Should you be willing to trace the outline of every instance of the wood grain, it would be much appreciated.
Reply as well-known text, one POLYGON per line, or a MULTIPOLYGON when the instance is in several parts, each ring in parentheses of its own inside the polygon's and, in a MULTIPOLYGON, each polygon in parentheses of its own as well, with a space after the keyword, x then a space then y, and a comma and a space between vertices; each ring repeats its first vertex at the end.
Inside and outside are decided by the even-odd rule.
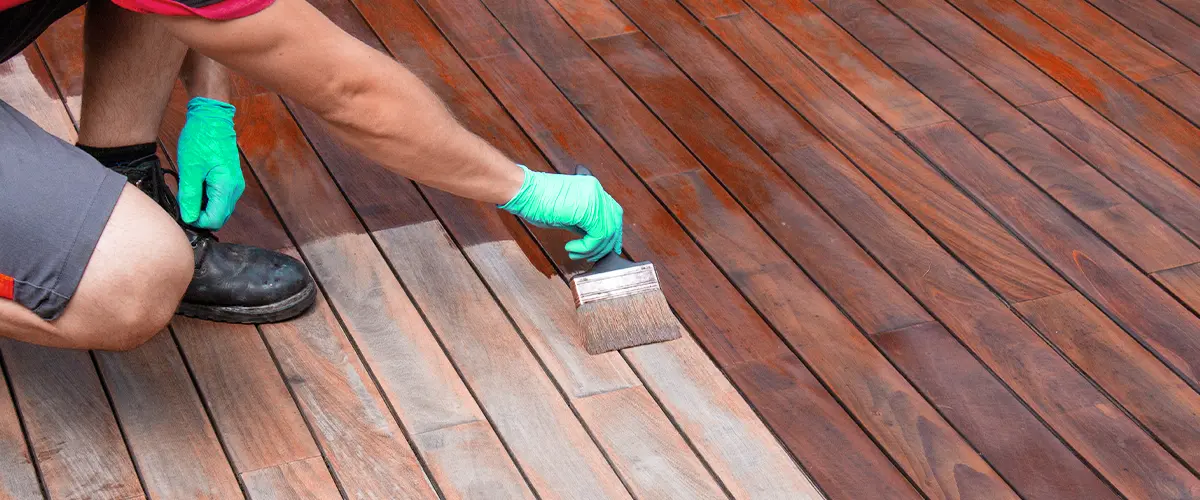
POLYGON ((51 349, 13 341, 5 340, 0 343, 0 348, 13 389, 15 402, 21 409, 21 417, 30 442, 31 450, 47 492, 51 498, 124 500, 144 497, 143 490, 91 357, 88 352, 51 349))
POLYGON ((0 436, 0 498, 8 500, 39 498, 43 497, 40 481, 31 459, 25 434, 5 378, 0 372, 0 436))
POLYGON ((1194 0, 1160 0, 1160 2, 1170 7, 1199 25, 1200 23, 1200 1, 1194 0))
POLYGON ((138 471, 149 498, 236 498, 242 495, 239 485, 201 404, 175 344, 169 333, 164 332, 133 351, 122 353, 95 353, 98 363, 138 471))
POLYGON ((242 476, 250 498, 257 500, 332 500, 342 498, 337 488, 333 486, 333 480, 325 463, 319 456, 298 461, 286 463, 249 472, 242 476))
POLYGON ((77 136, 70 118, 64 109, 53 81, 36 50, 28 47, 20 54, 0 65, 0 100, 15 108, 43 129, 69 143, 74 143, 77 136))
POLYGON ((1194 264, 1178 268, 1156 272, 1152 276, 1183 302, 1191 307, 1193 312, 1200 311, 1200 264, 1194 264))
MULTIPOLYGON (((1073 92, 1078 97, 1194 180, 1200 180, 1200 130, 1162 103, 1025 9, 1016 3, 998 0, 950 0, 955 6, 1073 92)), ((902 0, 906 2, 926 2, 930 0, 902 0)), ((946 45, 935 41, 940 47, 946 45)))
MULTIPOLYGON (((1132 80, 1139 82, 1187 71, 1186 67, 1085 0, 1016 0, 1044 21, 1132 80)), ((1155 2, 1144 2, 1146 10, 1152 9, 1155 2)))
MULTIPOLYGON (((1156 2, 1144 2, 1133 0, 1088 0, 1091 4, 1152 44, 1194 70, 1200 70, 1200 49, 1194 41, 1200 40, 1200 25, 1195 24, 1163 4, 1156 2)), ((1143 85, 1148 82, 1142 80, 1143 85)))
POLYGON ((1143 82, 1142 86, 1155 95, 1170 103, 1175 110, 1195 123, 1200 123, 1200 99, 1190 98, 1200 94, 1200 74, 1193 72, 1186 72, 1149 81, 1143 82))
MULTIPOLYGON (((816 4, 895 70, 886 69, 875 75, 874 80, 889 81, 908 79, 925 95, 910 87, 897 90, 912 93, 912 100, 928 98, 942 106, 966 128, 1030 180, 1112 244, 1144 271, 1154 271, 1200 261, 1200 250, 1115 184, 1078 157, 1029 119, 873 0, 828 1, 816 0, 816 4)), ((783 32, 805 51, 815 42, 813 34, 792 21, 785 7, 776 2, 754 0, 760 11, 777 23, 786 22, 783 32)), ((839 81, 861 79, 861 72, 833 53, 809 52, 811 56, 839 81)), ((851 89, 857 98, 876 112, 886 106, 885 96, 874 86, 859 90, 851 89)), ((867 50, 850 39, 844 45, 843 52, 861 53, 867 50)), ((1042 196, 1032 184, 1022 189, 1032 196, 1042 196)), ((810 10, 817 10, 806 0, 798 3, 810 10)), ((808 17, 823 17, 819 11, 808 17)))
POLYGON ((1147 351, 1122 332, 1119 327, 1077 292, 1070 293, 1015 305, 1016 309, 1118 402, 1194 469, 1200 457, 1200 431, 1194 424, 1200 416, 1200 396, 1182 380, 1160 363, 1147 351))

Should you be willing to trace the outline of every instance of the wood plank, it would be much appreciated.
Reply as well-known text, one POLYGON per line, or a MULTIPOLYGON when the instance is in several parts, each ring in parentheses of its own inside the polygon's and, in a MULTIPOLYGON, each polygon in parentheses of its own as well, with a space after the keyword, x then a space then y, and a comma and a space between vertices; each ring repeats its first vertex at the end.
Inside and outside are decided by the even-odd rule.
POLYGON ((1160 0, 1160 2, 1171 7, 1174 10, 1185 16, 1194 22, 1200 25, 1200 1, 1196 0, 1160 0))
POLYGON ((1200 294, 1200 264, 1194 264, 1178 268, 1156 272, 1152 276, 1183 302, 1191 307, 1193 311, 1200 311, 1200 294))
MULTIPOLYGON (((839 82, 864 80, 862 66, 841 54, 859 54, 854 59, 875 58, 860 41, 892 67, 879 66, 873 80, 895 83, 850 87, 850 91, 871 110, 879 113, 897 93, 908 94, 911 101, 938 102, 967 128, 1032 181, 1115 246, 1145 271, 1154 271, 1200 261, 1200 250, 1126 193, 1086 163, 901 22, 875 1, 853 0, 832 2, 827 0, 778 2, 770 0, 751 0, 758 10, 839 82), (852 38, 824 14, 830 15, 858 39, 852 38)), ((918 121, 892 127, 901 130, 922 125, 918 121)), ((1038 189, 1028 184, 1024 190, 1036 193, 1038 189)))
MULTIPOLYGON (((956 263, 939 262, 937 266, 909 266, 925 274, 953 278, 938 287, 933 300, 925 302, 931 311, 1051 425, 1065 440, 1123 491, 1144 492, 1159 489, 1168 493, 1178 487, 1194 489, 1190 476, 1177 474, 1178 464, 1131 421, 1126 418, 1085 379, 1044 343, 1003 304, 996 300, 976 282, 966 276, 956 263), (1150 460, 1169 469, 1167 481, 1133 474, 1123 465, 1127 460, 1150 460), (1114 435, 1120 435, 1124 442, 1114 447, 1114 435), (1135 453, 1146 458, 1129 458, 1127 453, 1135 453)), ((738 15, 709 21, 709 26, 770 83, 776 83, 785 97, 803 111, 805 95, 786 84, 819 76, 799 70, 804 62, 797 57, 792 46, 771 35, 758 18, 738 15)), ((856 206, 870 203, 851 199, 841 190, 836 197, 827 197, 827 206, 855 202, 856 206)), ((888 228, 883 245, 897 245, 898 225, 888 228)), ((911 284, 908 289, 916 291, 929 285, 911 284)), ((925 257, 941 257, 934 251, 925 257)), ((819 186, 813 186, 814 197, 819 186)), ((851 221, 842 220, 849 227, 851 221)))
MULTIPOLYGON (((1012 2, 997 0, 950 0, 955 6, 1073 92, 1077 96, 1162 157, 1180 171, 1194 180, 1200 180, 1200 130, 1162 103, 1025 9, 1012 2)), ((883 0, 887 2, 927 2, 931 0, 883 0)), ((935 41, 940 46, 949 51, 945 43, 935 41)), ((965 18, 958 22, 971 22, 965 18)))
POLYGON ((0 497, 7 500, 43 498, 41 483, 30 456, 27 439, 11 395, 6 377, 0 372, 0 497))
MULTIPOLYGON (((583 356, 569 293, 561 279, 548 278, 556 271, 527 233, 510 217, 499 217, 494 209, 431 190, 424 192, 473 263, 570 398, 584 397, 628 385, 626 371, 615 356, 583 356), (517 247, 495 243, 514 238, 517 247)), ((678 341, 624 351, 671 418, 726 487, 737 496, 792 498, 805 492, 817 495, 812 485, 719 370, 689 336, 678 341)), ((522 158, 542 170, 540 155, 414 3, 395 2, 362 4, 363 12, 375 22, 391 52, 403 55, 405 64, 425 78, 467 126, 515 158, 522 158)), ((410 183, 338 147, 305 110, 294 108, 296 117, 368 226, 376 230, 402 224, 422 210, 410 183)), ((370 43, 378 42, 353 10, 347 14, 344 2, 320 2, 321 9, 344 28, 370 43)), ((561 249, 562 232, 538 231, 543 244, 564 271, 574 266, 561 249)), ((591 419, 588 426, 602 439, 610 432, 624 432, 591 419)), ((608 453, 615 462, 627 456, 615 448, 608 453)), ((691 480, 686 471, 677 471, 672 481, 691 480)), ((659 426, 661 417, 655 417, 642 425, 659 426)), ((633 455, 633 460, 651 461, 642 455, 633 455)))
POLYGON ((313 430, 335 477, 346 495, 353 497, 428 498, 436 497, 412 451, 358 358, 323 296, 318 296, 314 310, 290 322, 263 325, 261 329, 290 387, 313 430))
MULTIPOLYGON (((607 101, 609 109, 614 109, 614 115, 593 115, 588 117, 605 124, 601 128, 615 145, 635 167, 641 170, 644 178, 649 178, 656 192, 665 194, 668 199, 674 197, 674 211, 678 214, 683 212, 679 207, 690 203, 695 204, 695 200, 690 201, 668 192, 664 186, 673 184, 668 177, 680 171, 690 172, 703 168, 686 156, 679 144, 672 140, 668 132, 654 122, 645 109, 628 105, 637 101, 619 82, 607 88, 625 93, 615 95, 604 87, 599 87, 598 92, 608 95, 580 105, 585 108, 594 109, 594 102, 607 101), (613 123, 626 123, 633 127, 624 137, 615 136, 613 123), (669 165, 665 172, 660 169, 650 170, 649 165, 669 165), (630 135, 647 138, 648 144, 639 139, 630 140, 630 135), (661 180, 663 185, 657 184, 661 180)), ((519 115, 531 109, 539 109, 536 117, 525 122, 535 138, 552 136, 547 130, 573 129, 588 135, 582 137, 596 137, 587 131, 580 118, 564 121, 561 117, 571 117, 560 110, 571 110, 571 104, 559 102, 556 108, 546 105, 548 92, 536 88, 530 89, 531 84, 522 84, 519 94, 515 89, 515 74, 536 70, 530 61, 509 57, 487 57, 491 54, 480 53, 480 58, 470 62, 478 62, 485 79, 493 78, 493 88, 504 86, 515 90, 500 94, 501 100, 509 99, 510 110, 519 115)), ((578 56, 588 50, 577 41, 560 39, 556 36, 536 43, 543 45, 551 44, 561 47, 570 42, 574 43, 573 52, 563 57, 546 55, 544 51, 540 57, 554 58, 543 63, 543 67, 553 67, 551 75, 563 78, 562 70, 568 68, 564 61, 571 60, 570 71, 577 72, 591 82, 615 82, 610 72, 607 76, 600 71, 594 58, 590 62, 578 56)), ((787 259, 754 227, 746 224, 749 220, 744 215, 728 220, 740 228, 735 232, 742 237, 752 238, 758 243, 751 245, 758 252, 767 252, 767 259, 787 259)), ((602 152, 603 143, 592 138, 593 145, 583 146, 597 152, 590 156, 583 156, 565 148, 570 146, 555 141, 543 149, 565 151, 572 157, 561 162, 576 161, 591 165, 605 163, 612 155, 602 152)), ((561 24, 555 26, 551 23, 559 18, 544 6, 523 6, 519 7, 491 5, 493 12, 498 12, 503 19, 510 20, 514 17, 503 12, 517 8, 526 10, 535 9, 541 10, 537 17, 541 27, 551 26, 560 33, 567 28, 561 24)), ((713 246, 708 248, 723 253, 717 259, 733 269, 732 273, 750 277, 757 273, 744 261, 739 263, 723 248, 713 246)), ((699 235, 704 245, 721 245, 722 236, 715 234, 711 226, 703 226, 693 222, 683 221, 685 225, 694 230, 693 235, 699 235)), ((465 21, 459 21, 456 29, 454 20, 442 20, 448 27, 452 41, 463 36, 461 27, 473 22, 495 22, 484 16, 465 21)), ((782 326, 794 335, 808 335, 800 330, 799 325, 786 317, 786 307, 774 306, 775 320, 788 322, 782 326)), ((558 83, 574 98, 584 99, 585 89, 578 83, 582 80, 559 79, 558 83)), ((751 292, 759 295, 750 299, 764 305, 766 298, 771 292, 767 291, 772 286, 788 286, 771 284, 769 278, 759 274, 754 279, 768 282, 751 292)), ((828 313, 814 312, 815 316, 829 318, 824 321, 833 321, 841 331, 853 330, 849 324, 835 312, 832 316, 828 313)), ((699 189, 716 196, 721 196, 720 201, 713 201, 718 206, 724 205, 727 209, 733 202, 723 193, 717 195, 710 186, 703 186, 699 189)), ((926 467, 922 458, 906 456, 904 460, 915 468, 926 467)), ((790 263, 777 266, 781 272, 798 273, 790 263)), ((857 395, 846 397, 857 400, 849 404, 857 411, 863 408, 854 406, 866 400, 857 395)), ((922 480, 929 478, 930 482, 936 481, 937 473, 926 473, 922 470, 922 480)), ((508 25, 521 38, 523 29, 514 24, 508 25)), ((822 298, 813 300, 823 308, 829 303, 822 298)), ((882 438, 891 443, 896 443, 897 434, 882 438)), ((435 22, 443 14, 434 7, 435 22)), ((818 359, 826 354, 809 353, 818 359)), ((766 261, 757 256, 751 257, 761 263, 766 261)), ((812 293, 801 292, 804 296, 813 297, 812 293)), ((945 485, 949 491, 954 489, 954 485, 945 485)), ((825 359, 835 359, 838 355, 834 354, 825 359)), ((868 366, 880 366, 875 363, 868 362, 868 366)), ((460 38, 459 43, 471 43, 460 38)), ((820 349, 833 348, 821 345, 820 349)), ((526 47, 532 45, 522 40, 526 47)), ((959 444, 949 444, 950 449, 959 444)), ((945 475, 937 478, 945 481, 945 475)), ((840 380, 833 385, 841 386, 840 380)), ((893 445, 897 450, 903 447, 893 445)), ((822 479, 818 476, 817 480, 820 484, 822 479)), ((517 116, 519 123, 523 117, 517 116)), ((762 265, 752 264, 762 269, 762 265)), ((935 466, 930 466, 928 470, 933 470, 935 466)), ((780 353, 785 358, 789 355, 780 353)))
POLYGON ((305 500, 333 500, 342 498, 332 479, 324 461, 319 457, 300 460, 249 472, 242 477, 251 498, 268 500, 284 500, 288 499, 305 500))
MULTIPOLYGON (((838 304, 868 332, 882 332, 931 321, 925 311, 790 180, 761 153, 682 73, 671 69, 671 63, 642 34, 627 36, 610 36, 590 41, 593 48, 689 146, 756 217, 838 304), (770 193, 767 203, 762 193, 770 193), (881 318, 880 313, 893 313, 881 318)), ((963 433, 1019 491, 1048 492, 1111 491, 1043 426, 1040 435, 1052 437, 1048 440, 1025 442, 1017 449, 1011 448, 1011 441, 995 444, 996 437, 1007 438, 1012 421, 1023 419, 1040 427, 1033 415, 945 332, 951 346, 974 364, 942 380, 942 372, 925 370, 915 374, 901 366, 907 378, 926 394, 925 383, 950 391, 956 407, 983 406, 1004 407, 1007 418, 991 420, 992 414, 969 415, 971 433, 963 433), (987 379, 1003 394, 969 385, 954 385, 964 373, 987 379), (1050 466, 1062 469, 1048 474, 1050 466), (1028 468, 1028 463, 1038 463, 1040 467, 1028 468)), ((662 19, 663 10, 638 2, 626 2, 625 10, 662 19)), ((905 356, 903 345, 889 345, 889 357, 905 356)), ((760 101, 759 116, 767 108, 760 101)), ((951 418, 957 429, 964 429, 951 418)))
MULTIPOLYGON (((413 435, 475 421, 483 421, 485 417, 456 370, 376 248, 342 198, 281 101, 273 95, 263 94, 234 101, 245 112, 241 137, 245 154, 285 221, 290 223, 315 276, 321 281, 348 330, 405 428, 413 435)), ((511 459, 494 463, 488 472, 519 489, 525 485, 511 459)), ((439 484, 472 483, 481 472, 462 477, 434 477, 439 484)), ((495 449, 493 456, 507 456, 499 439, 493 434, 489 441, 476 440, 495 449)), ((458 449, 461 454, 483 453, 479 450, 458 449)))
MULTIPOLYGON (((1091 4, 1152 44, 1194 70, 1200 70, 1200 47, 1194 42, 1200 39, 1200 25, 1195 24, 1163 4, 1156 2, 1147 2, 1132 0, 1088 0, 1091 4)), ((1142 80, 1144 86, 1148 81, 1142 80)))
POLYGON ((96 357, 117 414, 125 431, 125 436, 148 495, 153 498, 236 498, 242 496, 239 485, 201 404, 175 344, 169 333, 164 332, 133 351, 121 353, 97 352, 96 357))
POLYGON ((987 436, 974 441, 980 450, 1014 486, 1026 498, 1117 498, 1116 493, 1097 476, 1000 382, 983 368, 975 358, 939 323, 931 322, 873 335, 875 341, 910 379, 923 381, 920 387, 946 417, 966 436, 987 436))
POLYGON ((1162 218, 1194 241, 1200 241, 1200 188, 1073 96, 1022 107, 1024 111, 1058 139, 1144 204, 1162 218))
POLYGON ((0 99, 21 112, 41 128, 73 144, 78 137, 69 116, 64 109, 57 90, 39 54, 31 47, 0 65, 0 99))
POLYGON ((89 352, 52 349, 5 340, 0 343, 0 348, 14 392, 14 400, 21 409, 21 417, 27 433, 35 462, 50 497, 72 499, 127 499, 144 498, 143 490, 89 352))
MULTIPOLYGON (((919 150, 1023 238, 1042 256, 1082 291, 1120 320, 1133 334, 1163 348, 1155 351, 1197 383, 1195 361, 1200 360, 1200 344, 1192 345, 1190 331, 1200 331, 1200 323, 1069 214, 1021 176, 957 123, 945 123, 901 131, 919 150), (1091 259, 1085 266, 1080 259, 1091 259)), ((925 92, 946 102, 952 113, 960 116, 1013 163, 1032 176, 1083 219, 1103 228, 1101 235, 1141 235, 1135 238, 1117 239, 1118 247, 1136 251, 1153 238, 1168 246, 1165 255, 1150 256, 1140 251, 1140 262, 1155 262, 1147 271, 1183 265, 1200 257, 1200 250, 1180 236, 1108 180, 1082 162, 1036 126, 961 71, 947 59, 940 59, 943 64, 926 66, 926 62, 943 56, 923 42, 924 54, 895 43, 906 30, 901 24, 878 25, 891 17, 875 8, 875 25, 863 15, 872 13, 870 3, 853 1, 821 2, 862 39, 878 47, 889 45, 905 54, 918 54, 899 69, 925 92), (1064 166, 1054 158, 1067 158, 1069 172, 1057 171, 1064 166), (1143 232, 1138 226, 1153 227, 1156 222, 1158 229, 1143 232), (972 109, 982 103, 988 107, 972 109)), ((765 1, 753 3, 804 51, 815 41, 780 5, 765 1)), ((837 79, 862 77, 853 66, 847 70, 841 58, 831 57, 832 53, 817 51, 809 54, 837 79)), ((887 107, 883 100, 868 89, 855 92, 856 97, 874 110, 887 107)), ((889 71, 876 77, 883 80, 900 78, 889 71)), ((846 51, 863 50, 848 39, 846 51)), ((812 17, 822 16, 805 0, 812 17)), ((811 20, 803 25, 826 24, 811 20)))
MULTIPOLYGON (((1085 0, 1016 0, 1044 21, 1132 80, 1139 82, 1187 71, 1186 67, 1085 0)), ((1149 9, 1154 2, 1139 2, 1149 9)))
POLYGON ((1016 309, 1126 409, 1188 464, 1195 468, 1200 458, 1200 431, 1195 424, 1200 415, 1200 396, 1182 380, 1155 359, 1152 354, 1133 341, 1099 310, 1078 293, 1071 292, 1063 295, 1017 304, 1016 309))
POLYGON ((1170 103, 1175 110, 1195 123, 1200 123, 1200 99, 1189 99, 1185 97, 1200 95, 1200 74, 1192 72, 1186 72, 1145 82, 1141 84, 1155 95, 1170 103))

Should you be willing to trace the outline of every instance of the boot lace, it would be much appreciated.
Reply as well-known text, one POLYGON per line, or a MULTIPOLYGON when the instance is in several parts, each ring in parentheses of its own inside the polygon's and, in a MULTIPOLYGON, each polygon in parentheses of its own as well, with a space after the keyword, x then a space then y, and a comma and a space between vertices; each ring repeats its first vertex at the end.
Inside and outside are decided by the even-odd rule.
POLYGON ((126 177, 130 183, 152 198, 159 205, 170 214, 175 221, 182 226, 194 246, 201 239, 218 239, 211 231, 189 225, 183 222, 176 197, 167 184, 165 179, 166 175, 171 175, 178 183, 179 177, 178 172, 173 169, 162 167, 161 163, 155 154, 142 158, 110 167, 114 171, 126 177))

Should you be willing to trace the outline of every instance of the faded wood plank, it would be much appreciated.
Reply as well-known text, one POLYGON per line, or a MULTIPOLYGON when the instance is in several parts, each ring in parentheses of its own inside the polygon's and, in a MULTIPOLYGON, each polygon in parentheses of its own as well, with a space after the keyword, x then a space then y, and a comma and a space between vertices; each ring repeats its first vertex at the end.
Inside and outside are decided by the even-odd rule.
MULTIPOLYGON (((1200 46, 1196 42, 1200 37, 1200 26, 1190 21, 1168 7, 1158 2, 1131 0, 1088 0, 1091 4, 1105 13, 1155 46, 1194 70, 1200 71, 1200 46)), ((1142 80, 1144 86, 1148 81, 1142 80)))
POLYGON ((69 115, 65 111, 54 83, 36 50, 30 46, 18 55, 0 65, 0 99, 19 111, 40 127, 63 140, 73 144, 78 137, 69 115))
MULTIPOLYGON (((411 435, 481 420, 485 417, 437 341, 372 242, 324 170, 282 102, 276 96, 263 94, 235 103, 250 116, 243 121, 242 144, 247 157, 282 216, 290 225, 315 274, 321 281, 348 330, 405 428, 411 435)), ((524 485, 511 459, 494 463, 490 472, 515 485, 524 485)), ((473 482, 477 473, 462 477, 434 477, 438 483, 473 482)), ((501 451, 495 456, 504 456, 501 442, 493 435, 489 441, 476 441, 501 451)), ((475 450, 457 449, 458 453, 479 453, 475 450)), ((391 415, 379 415, 391 423, 391 415)))
POLYGON ((201 404, 175 344, 169 333, 164 332, 133 351, 121 353, 96 352, 100 369, 147 493, 150 498, 208 498, 219 499, 242 497, 239 485, 201 404))
POLYGON ((298 461, 290 462, 248 472, 242 476, 250 497, 257 500, 285 500, 289 499, 304 500, 333 500, 342 498, 331 477, 325 462, 319 456, 298 461))
MULTIPOLYGON (((569 291, 534 242, 512 217, 499 217, 494 209, 426 189, 426 195, 473 263, 571 399, 629 386, 634 380, 617 355, 589 356, 582 352, 569 291), (495 243, 513 237, 516 245, 495 243)), ((740 496, 753 495, 762 498, 793 498, 799 494, 818 495, 811 484, 728 381, 689 337, 678 341, 624 351, 680 429, 729 490, 740 496)), ((363 12, 375 22, 386 44, 440 93, 463 123, 515 158, 522 158, 532 166, 544 169, 535 149, 416 6, 410 2, 362 3, 363 12)), ((393 174, 367 175, 374 166, 336 146, 305 111, 296 110, 298 119, 367 224, 374 229, 398 226, 424 211, 409 183, 393 174)), ((337 2, 325 2, 321 9, 356 35, 375 41, 356 15, 347 15, 337 2)), ((610 460, 633 463, 657 460, 646 457, 671 456, 660 450, 635 447, 609 450, 610 460)), ((537 231, 544 247, 566 268, 572 267, 561 248, 562 232, 537 231)), ((600 439, 624 430, 590 419, 589 426, 600 439)), ((672 481, 694 481, 695 470, 679 469, 672 473, 672 481)), ((661 428, 664 415, 651 413, 642 425, 661 428)), ((672 465, 694 467, 690 461, 673 454, 672 465)), ((658 435, 667 446, 673 441, 658 435)))
POLYGON ((1021 108, 1058 139, 1168 222, 1194 241, 1200 241, 1200 187, 1172 168, 1076 98, 1068 97, 1021 108))
POLYGON ((6 377, 0 372, 0 498, 8 500, 43 498, 40 480, 32 462, 26 437, 9 389, 6 377))
POLYGON ((28 435, 34 459, 50 497, 69 499, 111 499, 118 500, 143 498, 143 491, 91 357, 88 352, 52 349, 4 340, 0 347, 13 388, 15 402, 21 409, 21 417, 28 435))
MULTIPOLYGON (((836 226, 798 187, 755 149, 733 123, 726 118, 682 74, 670 69, 671 63, 642 35, 608 37, 592 41, 592 46, 689 146, 774 236, 836 301, 869 332, 880 332, 932 320, 913 299, 836 226), (728 158, 714 157, 714 149, 730 151, 728 158), (895 311, 895 319, 882 319, 877 316, 895 311)), ((990 413, 957 418, 973 418, 971 432, 964 434, 1015 487, 1037 492, 1108 491, 1107 487, 1043 427, 1042 434, 1052 440, 1025 442, 1017 450, 1001 439, 1011 434, 1007 427, 1022 414, 1025 421, 1041 426, 1012 394, 997 395, 995 391, 977 393, 974 386, 955 386, 955 375, 944 376, 938 371, 913 372, 910 367, 905 375, 919 388, 928 384, 951 389, 956 405, 994 406, 1005 409, 1010 418, 993 420, 990 413), (1025 465, 1033 461, 1042 464, 1033 470, 1025 465)), ((758 101, 747 128, 761 130, 775 126, 788 136, 784 120, 761 120, 785 105, 776 99, 758 101)), ((625 10, 649 22, 657 22, 674 14, 644 2, 622 2, 625 10)), ((993 387, 1001 387, 976 360, 973 369, 963 365, 960 371, 990 380, 993 387)), ((896 357, 917 346, 892 345, 896 357)), ((970 359, 966 351, 955 343, 954 347, 970 359)), ((792 159, 782 154, 780 162, 792 159)), ((834 162, 832 155, 822 160, 834 162)))
MULTIPOLYGON (((1085 0, 1016 0, 1029 10, 1093 54, 1136 82, 1140 82, 1187 71, 1186 67, 1085 0)), ((1148 10, 1155 2, 1139 2, 1148 10)))
MULTIPOLYGON (((1004 0, 949 0, 957 7, 989 31, 1072 91, 1077 96, 1131 135, 1141 141, 1180 171, 1194 180, 1200 180, 1200 130, 1146 92, 1025 9, 1018 4, 1004 0)), ((931 0, 883 0, 887 2, 927 2, 931 0)), ((947 48, 942 42, 937 45, 947 48)))
MULTIPOLYGON (((922 270, 921 279, 928 275, 952 278, 941 283, 926 304, 934 314, 1050 424, 1077 451, 1123 490, 1140 495, 1155 491, 1168 493, 1200 487, 1190 476, 1178 474, 1178 464, 1132 422, 1121 414, 1085 379, 1044 343, 1004 305, 964 273, 957 263, 947 262, 936 250, 924 256, 939 261, 904 271, 922 270), (1123 465, 1128 460, 1151 461, 1167 470, 1166 477, 1146 477, 1133 473, 1123 465), (1125 440, 1115 446, 1114 439, 1125 440)), ((787 99, 803 110, 806 106, 804 94, 796 91, 787 82, 804 81, 809 78, 823 78, 822 74, 802 71, 805 62, 795 57, 794 47, 768 34, 760 20, 747 16, 731 16, 710 21, 709 25, 741 56, 780 90, 787 99)), ((897 245, 898 226, 888 228, 884 245, 897 245)), ((840 196, 826 199, 827 206, 851 202, 843 191, 840 196)), ((909 284, 909 290, 920 290, 929 284, 909 284)))
POLYGON ((1016 309, 1084 371, 1189 465, 1194 468, 1200 461, 1200 429, 1195 424, 1200 417, 1200 395, 1129 337, 1115 324, 1077 292, 1071 292, 1063 295, 1017 304, 1016 309))
MULTIPOLYGON (((810 4, 807 0, 790 2, 806 12, 807 17, 825 19, 798 23, 779 2, 754 0, 755 5, 805 51, 815 42, 813 30, 801 29, 807 25, 832 23, 812 5, 821 8, 893 68, 876 75, 875 80, 901 80, 901 75, 923 92, 923 97, 916 89, 899 87, 895 90, 914 94, 913 100, 927 97, 943 106, 969 130, 1048 194, 1091 227, 1143 270, 1149 272, 1200 261, 1200 250, 1116 185, 1078 157, 895 17, 874 0, 815 1, 810 4)), ((838 80, 857 80, 863 77, 855 65, 848 66, 836 53, 827 51, 809 53, 838 80)), ((884 109, 888 97, 876 88, 865 88, 854 95, 873 110, 884 109)), ((866 50, 853 40, 845 40, 843 52, 859 53, 866 50)), ((1040 197, 1034 185, 1024 189, 1040 197)))

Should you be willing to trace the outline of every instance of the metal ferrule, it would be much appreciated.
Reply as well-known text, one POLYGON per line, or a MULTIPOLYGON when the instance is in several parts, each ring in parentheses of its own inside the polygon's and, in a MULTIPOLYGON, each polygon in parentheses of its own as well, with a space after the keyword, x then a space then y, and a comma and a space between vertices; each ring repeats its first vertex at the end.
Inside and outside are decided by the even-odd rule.
POLYGON ((653 266, 649 261, 632 267, 601 273, 580 275, 575 277, 571 282, 571 287, 577 307, 593 302, 611 299, 659 290, 660 286, 653 266))

